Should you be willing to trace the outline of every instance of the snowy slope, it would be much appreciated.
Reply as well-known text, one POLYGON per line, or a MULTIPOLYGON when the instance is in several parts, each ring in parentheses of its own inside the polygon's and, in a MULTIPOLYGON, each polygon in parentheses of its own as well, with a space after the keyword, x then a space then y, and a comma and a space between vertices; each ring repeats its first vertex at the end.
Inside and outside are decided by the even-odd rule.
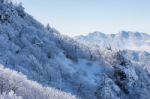
POLYGON ((85 36, 81 36, 75 37, 78 41, 89 43, 93 43, 98 45, 105 46, 111 45, 112 47, 112 48, 124 50, 123 49, 133 50, 142 51, 149 51, 150 53, 150 35, 145 33, 136 32, 124 31, 119 32, 121 33, 113 34, 106 34, 99 32, 97 32, 91 33, 85 36))
POLYGON ((28 80, 25 75, 24 75, 20 73, 15 72, 17 71, 13 71, 9 69, 7 69, 2 66, 0 66, 0 89, 1 87, 0 91, 1 93, 0 95, 0 99, 77 99, 73 96, 71 96, 71 95, 55 89, 53 88, 48 87, 44 87, 41 85, 33 81, 28 80), (4 88, 2 91, 2 87, 4 88))
POLYGON ((124 56, 130 60, 134 63, 138 64, 142 66, 148 70, 150 73, 150 53, 145 51, 138 51, 128 50, 124 50, 123 52, 124 56))
POLYGON ((37 21, 31 16, 26 13, 21 5, 15 5, 10 2, 2 2, 1 0, 0 5, 0 64, 1 64, 8 68, 21 72, 25 75, 30 79, 36 81, 44 86, 48 86, 53 87, 72 94, 83 99, 130 99, 143 99, 149 97, 150 90, 150 86, 147 85, 150 84, 150 78, 149 74, 142 66, 138 66, 133 64, 129 61, 123 57, 123 55, 119 52, 115 52, 108 50, 104 50, 103 52, 98 49, 92 48, 86 45, 80 43, 73 39, 66 36, 60 34, 57 30, 47 26, 46 27, 37 21))
MULTIPOLYGON (((93 92, 93 89, 89 90, 81 89, 80 88, 83 82, 85 88, 90 89, 90 87, 96 86, 97 85, 93 85, 94 81, 90 82, 88 81, 86 77, 86 72, 89 76, 90 80, 90 76, 94 76, 99 71, 92 73, 89 74, 90 71, 87 71, 96 63, 91 63, 89 69, 88 69, 87 64, 91 62, 89 57, 93 56, 94 59, 94 55, 91 55, 90 51, 88 48, 81 45, 72 39, 65 36, 58 34, 60 33, 50 27, 45 27, 34 19, 29 14, 25 13, 23 8, 20 4, 15 6, 11 3, 5 2, 4 3, 0 3, 0 13, 1 11, 0 18, 0 54, 0 64, 2 64, 6 67, 16 70, 23 73, 23 74, 27 75, 28 78, 36 81, 42 84, 48 86, 46 85, 51 86, 74 94, 80 96, 87 98, 85 97, 93 97, 93 94, 91 92, 93 92), (81 69, 81 65, 86 65, 87 69, 87 70, 81 69), (84 64, 81 64, 80 58, 86 61, 84 64), (92 95, 90 96, 91 95, 86 95, 88 91, 92 95), (78 90, 84 91, 86 92, 81 92, 78 90)), ((95 66, 100 69, 103 66, 95 66)), ((100 79, 98 77, 95 81, 95 82, 100 79)))
POLYGON ((97 32, 91 33, 85 36, 81 36, 75 37, 75 39, 82 43, 90 45, 92 47, 102 49, 107 49, 118 50, 122 50, 126 58, 127 58, 133 62, 137 64, 139 64, 143 66, 144 68, 148 68, 149 71, 150 69, 150 39, 150 35, 145 33, 136 32, 124 31, 119 32, 121 33, 115 34, 103 34, 105 33, 97 32))

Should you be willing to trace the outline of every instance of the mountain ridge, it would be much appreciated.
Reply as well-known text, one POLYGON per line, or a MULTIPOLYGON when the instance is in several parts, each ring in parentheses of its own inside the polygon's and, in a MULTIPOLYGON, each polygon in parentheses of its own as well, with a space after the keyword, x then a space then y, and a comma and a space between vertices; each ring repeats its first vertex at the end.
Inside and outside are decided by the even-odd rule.
MULTIPOLYGON (((150 78, 149 74, 142 66, 134 64, 123 56, 121 51, 116 51, 106 50, 102 51, 98 49, 95 49, 90 46, 80 43, 74 39, 68 37, 61 34, 56 30, 50 27, 45 27, 31 16, 26 13, 21 5, 15 5, 10 2, 6 2, 5 0, 0 0, 5 2, 0 3, 0 63, 7 68, 20 72, 27 76, 27 78, 31 80, 36 81, 42 85, 56 88, 65 92, 70 93, 80 98, 85 99, 104 99, 102 98, 111 99, 144 99, 149 98, 150 88, 147 84, 150 84, 150 78)), ((4 81, 3 80, 3 74, 1 74, 0 80, 4 81)), ((24 99, 29 99, 25 97, 24 97, 24 99)), ((4 85, 0 83, 2 86, 4 85)), ((50 96, 47 98, 51 98, 50 96)))
POLYGON ((113 47, 114 48, 120 49, 139 50, 143 50, 150 51, 150 35, 145 33, 136 32, 126 31, 122 31, 116 34, 105 34, 101 32, 97 32, 89 33, 88 35, 82 36, 78 36, 74 38, 80 42, 94 43, 98 45, 104 46, 104 45, 108 46, 109 45, 113 47), (102 35, 104 36, 101 36, 102 35))

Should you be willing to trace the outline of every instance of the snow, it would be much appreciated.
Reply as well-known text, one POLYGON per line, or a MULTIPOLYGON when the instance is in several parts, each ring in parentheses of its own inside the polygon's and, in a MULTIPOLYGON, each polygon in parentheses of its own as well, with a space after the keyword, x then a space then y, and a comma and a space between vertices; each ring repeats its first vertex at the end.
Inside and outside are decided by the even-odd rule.
POLYGON ((91 45, 91 47, 93 43, 100 46, 106 46, 111 45, 111 47, 115 49, 126 50, 126 49, 131 50, 142 51, 146 51, 150 52, 150 44, 149 46, 150 40, 150 35, 145 33, 135 32, 126 31, 122 31, 116 34, 106 34, 99 32, 95 32, 87 34, 89 35, 83 36, 79 36, 75 37, 76 41, 77 39, 78 41, 86 44, 87 43, 91 45))
MULTIPOLYGON (((7 3, 0 3, 0 15, 4 15, 2 19, 0 17, 0 64, 4 65, 4 67, 9 69, 2 68, 0 74, 0 80, 3 80, 4 77, 12 83, 21 79, 23 81, 23 89, 21 89, 16 93, 14 93, 9 90, 10 94, 17 98, 20 96, 24 99, 45 99, 44 97, 51 96, 47 98, 56 97, 56 99, 75 99, 74 95, 82 99, 97 99, 101 98, 116 99, 128 99, 132 96, 136 99, 137 94, 142 96, 137 99, 142 99, 143 93, 135 90, 137 89, 145 92, 145 98, 149 97, 150 90, 150 86, 148 86, 150 77, 148 72, 140 64, 136 65, 125 58, 121 51, 114 51, 109 44, 104 45, 109 48, 105 50, 104 46, 100 46, 96 44, 84 42, 85 44, 79 42, 72 38, 70 38, 59 33, 56 29, 52 28, 48 25, 47 27, 44 26, 32 17, 25 12, 21 5, 15 5, 11 3, 5 2, 7 3), (14 72, 14 70, 22 73, 20 74, 14 72), (99 49, 99 47, 103 48, 103 50, 99 49), (58 91, 58 89, 61 90, 63 91, 58 91), (71 93, 72 95, 68 94, 71 93), (118 67, 118 69, 115 68, 118 67)), ((116 41, 111 40, 118 46, 124 46, 126 40, 114 35, 113 37, 116 41)), ((95 35, 104 38, 105 41, 100 40, 102 44, 108 40, 109 36, 101 33, 95 32, 95 35)), ((142 34, 142 37, 147 40, 149 35, 142 34)), ((5 95, 9 97, 8 93, 5 92, 0 95, 4 97, 5 95)), ((4 89, 8 87, 6 86, 4 89)))
POLYGON ((15 71, 10 70, 5 68, 1 65, 0 68, 0 86, 1 88, 4 87, 4 90, 0 89, 1 94, 0 95, 0 99, 76 99, 75 96, 71 96, 71 94, 68 94, 61 91, 57 90, 53 88, 48 87, 44 87, 36 82, 34 81, 28 80, 25 75, 22 74, 15 71))

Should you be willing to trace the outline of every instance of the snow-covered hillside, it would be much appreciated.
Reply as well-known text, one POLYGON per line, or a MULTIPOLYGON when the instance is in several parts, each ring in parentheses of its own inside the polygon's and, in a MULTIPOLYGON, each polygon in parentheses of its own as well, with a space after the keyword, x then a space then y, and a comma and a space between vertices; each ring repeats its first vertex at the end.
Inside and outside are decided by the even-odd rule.
POLYGON ((9 69, 7 69, 0 65, 0 99, 76 99, 75 97, 65 93, 57 90, 53 88, 48 87, 44 87, 41 85, 33 81, 28 80, 25 75, 24 75, 20 73, 15 72, 17 71, 13 71, 9 69))
POLYGON ((150 72, 150 53, 145 51, 140 51, 128 50, 124 50, 122 51, 124 55, 124 56, 130 60, 134 63, 142 66, 150 72))
POLYGON ((101 46, 106 46, 111 45, 112 48, 117 49, 122 49, 120 50, 126 49, 131 50, 142 51, 146 51, 150 52, 150 35, 145 33, 136 32, 124 31, 119 32, 121 33, 113 34, 106 34, 99 32, 94 32, 89 34, 85 36, 79 36, 75 37, 78 41, 90 44, 92 45, 93 43, 101 46))
MULTIPOLYGON (((15 70, 22 73, 32 80, 36 81, 44 86, 53 87, 72 94, 82 99, 148 99, 150 96, 150 74, 143 67, 139 65, 135 65, 125 58, 122 54, 122 52, 114 52, 110 50, 106 50, 102 51, 98 49, 80 43, 73 39, 66 36, 60 34, 57 30, 52 28, 47 25, 46 27, 37 21, 31 16, 26 13, 21 5, 15 5, 10 2, 6 0, 1 0, 0 3, 0 64, 1 64, 10 69, 15 70)), ((45 94, 45 92, 41 92, 41 93, 45 94)))
POLYGON ((79 36, 75 37, 75 39, 82 43, 83 43, 90 46, 101 50, 107 48, 105 49, 118 50, 122 50, 125 57, 132 61, 133 62, 137 64, 139 64, 143 66, 144 68, 148 68, 149 71, 150 69, 150 35, 145 33, 136 32, 124 31, 119 32, 121 33, 115 34, 106 34, 99 32, 97 32, 91 33, 85 36, 79 36))

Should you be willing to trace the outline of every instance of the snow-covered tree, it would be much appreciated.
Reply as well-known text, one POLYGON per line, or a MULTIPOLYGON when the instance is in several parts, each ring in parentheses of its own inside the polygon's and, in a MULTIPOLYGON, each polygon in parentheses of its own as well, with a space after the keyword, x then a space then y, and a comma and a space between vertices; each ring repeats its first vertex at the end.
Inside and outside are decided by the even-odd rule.
MULTIPOLYGON (((9 4, 10 3, 0 3, 0 15, 5 15, 0 17, 0 64, 2 64, 6 67, 11 69, 0 68, 0 89, 1 95, 5 94, 8 95, 8 93, 12 91, 16 96, 20 96, 24 99, 48 99, 52 97, 56 97, 56 99, 68 99, 74 97, 63 92, 55 90, 60 89, 66 92, 70 92, 84 99, 97 99, 97 97, 108 97, 106 98, 113 97, 114 99, 118 98, 118 92, 120 97, 128 97, 132 94, 139 94, 143 95, 144 94, 137 91, 133 91, 137 88, 141 90, 140 85, 145 93, 149 93, 148 85, 150 82, 146 79, 150 78, 144 69, 137 69, 136 66, 129 61, 119 52, 118 53, 114 51, 109 49, 105 49, 101 50, 99 46, 95 46, 91 47, 86 44, 82 44, 74 39, 64 35, 62 35, 55 29, 51 28, 50 27, 48 31, 42 24, 37 21, 31 16, 26 13, 20 5, 19 12, 21 11, 21 16, 19 15, 18 10, 18 5, 9 4), (27 76, 19 74, 11 70, 15 70, 21 72, 27 76), (103 73, 105 80, 101 80, 103 73), (126 87, 129 94, 125 94, 126 87), (22 12, 26 14, 22 18, 22 12), (57 89, 55 89, 47 87, 52 86, 57 89), (31 81, 27 80, 27 77, 32 80, 35 80, 31 81), (41 85, 48 86, 44 87, 41 85), (8 15, 10 17, 5 17, 8 15), (95 91, 97 93, 95 96, 95 91), (37 81, 37 83, 33 81, 37 81), (142 72, 142 74, 139 73, 142 72)), ((150 95, 146 94, 147 98, 150 95)))
POLYGON ((19 16, 22 17, 22 18, 26 15, 24 11, 24 6, 23 8, 22 3, 19 3, 16 8, 17 11, 19 16))
POLYGON ((62 92, 53 88, 48 87, 44 87, 41 85, 33 81, 28 80, 25 75, 21 74, 22 73, 18 73, 15 71, 11 71, 13 70, 3 68, 3 66, 0 66, 0 93, 1 91, 0 95, 0 99, 77 99, 73 96, 71 96, 71 95, 64 92, 62 92))
POLYGON ((4 93, 0 94, 0 99, 23 99, 23 98, 19 96, 15 96, 17 95, 13 93, 15 92, 11 91, 7 93, 4 93))

